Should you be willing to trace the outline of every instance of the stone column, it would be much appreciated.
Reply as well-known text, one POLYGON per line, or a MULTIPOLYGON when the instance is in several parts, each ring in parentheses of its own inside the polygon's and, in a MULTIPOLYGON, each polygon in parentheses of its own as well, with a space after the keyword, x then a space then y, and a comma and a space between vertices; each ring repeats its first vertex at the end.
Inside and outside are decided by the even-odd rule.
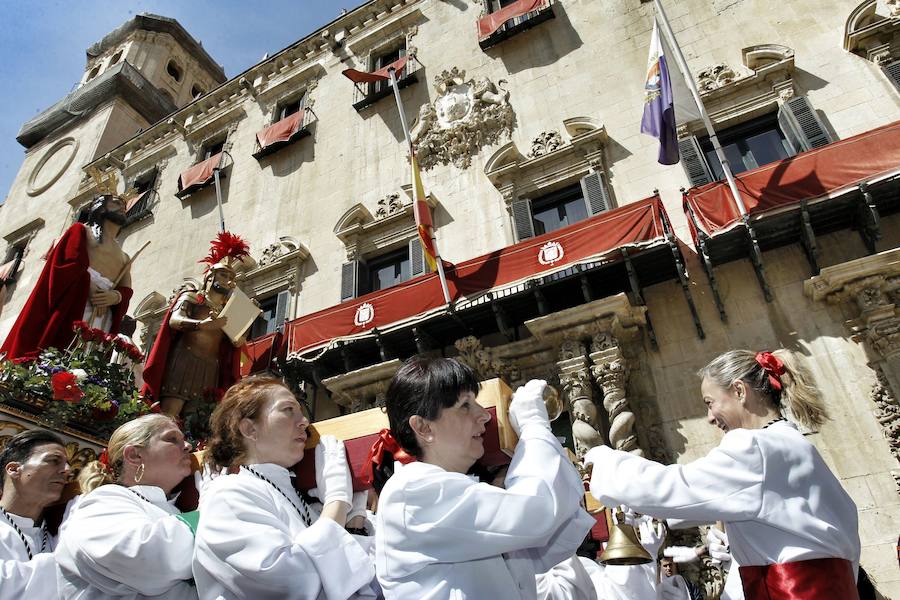
POLYGON ((603 405, 606 410, 610 426, 609 431, 609 443, 613 448, 643 456, 643 452, 638 444, 635 428, 635 416, 630 407, 625 386, 627 378, 627 363, 616 338, 607 332, 601 332, 594 336, 592 343, 592 351, 589 357, 592 364, 591 373, 603 393, 603 405))
POLYGON ((589 366, 584 345, 579 340, 563 340, 560 351, 560 359, 557 363, 564 405, 568 407, 572 420, 572 430, 577 457, 581 460, 590 448, 607 443, 601 432, 601 427, 598 417, 598 409, 593 399, 593 392, 589 366))

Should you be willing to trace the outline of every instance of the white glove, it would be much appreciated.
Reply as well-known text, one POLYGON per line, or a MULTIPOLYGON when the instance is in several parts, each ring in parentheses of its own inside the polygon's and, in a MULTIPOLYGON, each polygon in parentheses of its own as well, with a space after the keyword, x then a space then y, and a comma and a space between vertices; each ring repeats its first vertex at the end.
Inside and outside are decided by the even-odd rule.
POLYGON ((219 469, 212 469, 209 464, 205 463, 201 470, 197 471, 193 473, 195 487, 197 490, 200 496, 202 496, 209 485, 216 477, 227 473, 227 468, 223 467, 219 469))
POLYGON ((717 527, 713 526, 708 529, 706 538, 709 554, 712 558, 715 564, 722 563, 726 565, 732 561, 728 540, 726 533, 720 530, 717 527))
POLYGON ((590 468, 591 475, 589 481, 591 494, 598 499, 600 498, 599 491, 595 492, 595 481, 597 481, 597 485, 599 488, 599 477, 602 475, 598 472, 599 466, 597 458, 602 451, 601 448, 606 447, 601 445, 593 448, 588 451, 583 458, 583 466, 586 472, 590 468))
POLYGON ((672 558, 674 562, 679 564, 684 563, 689 563, 697 561, 699 557, 694 547, 676 546, 671 546, 664 549, 663 553, 665 557, 672 558))
POLYGON ((330 435, 323 435, 315 449, 316 479, 318 496, 322 502, 323 506, 335 501, 339 501, 352 505, 352 483, 343 442, 330 435))
POLYGON ((645 515, 637 518, 638 524, 637 528, 640 535, 640 540, 641 544, 655 560, 658 556, 659 549, 665 540, 666 532, 665 525, 661 522, 656 522, 650 517, 645 515))
POLYGON ((358 516, 367 516, 368 495, 368 491, 355 492, 353 493, 351 510, 348 513, 346 520, 349 523, 354 518, 358 516))
POLYGON ((550 423, 548 415, 543 399, 543 391, 547 384, 545 380, 530 380, 525 385, 518 388, 513 395, 509 408, 509 418, 512 426, 517 435, 521 435, 521 429, 527 424, 536 424, 550 429, 550 423))

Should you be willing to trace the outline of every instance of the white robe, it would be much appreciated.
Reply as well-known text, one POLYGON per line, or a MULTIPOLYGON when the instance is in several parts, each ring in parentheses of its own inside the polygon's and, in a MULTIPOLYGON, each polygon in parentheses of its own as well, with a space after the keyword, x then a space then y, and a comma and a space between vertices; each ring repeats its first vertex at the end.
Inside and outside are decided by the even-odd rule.
POLYGON ((860 554, 857 507, 815 449, 791 423, 781 421, 760 430, 737 429, 727 432, 719 445, 706 456, 688 464, 667 466, 606 447, 595 448, 590 453, 595 466, 591 486, 591 493, 605 505, 625 504, 639 512, 658 517, 705 521, 721 520, 726 523, 730 549, 741 566, 754 566, 832 557, 850 560, 856 573, 860 554))
POLYGON ((437 466, 421 462, 404 465, 396 462, 396 470, 381 492, 377 514, 376 567, 385 598, 409 600, 494 600, 519 598, 533 600, 536 596, 536 575, 571 557, 595 521, 579 506, 583 496, 583 485, 577 472, 550 431, 544 426, 525 425, 506 478, 506 489, 476 482, 473 477, 446 471, 437 466))
POLYGON ((579 557, 593 584, 599 600, 657 600, 656 577, 656 564, 651 562, 646 564, 629 566, 619 565, 602 565, 587 558, 579 557))
POLYGON ((11 514, 10 516, 26 537, 34 557, 29 560, 25 545, 19 535, 5 518, 0 514, 0 600, 13 600, 57 598, 56 565, 52 551, 54 547, 54 539, 48 535, 45 552, 41 553, 43 533, 41 527, 36 527, 32 519, 11 514))
POLYGON ((537 596, 538 600, 598 600, 598 595, 590 576, 579 557, 573 555, 572 557, 556 565, 545 573, 540 573, 536 575, 537 596))
MULTIPOLYGON (((366 548, 367 538, 356 538, 331 519, 321 518, 313 511, 314 522, 308 528, 296 510, 277 489, 242 468, 239 473, 217 477, 204 489, 199 508, 201 515, 193 564, 193 570, 200 599, 300 600, 315 599, 341 600, 348 598, 373 597, 374 566, 366 548)), ((251 465, 251 467, 272 481, 300 507, 300 500, 293 488, 289 470, 273 464, 251 465)))
POLYGON ((56 553, 58 568, 60 596, 69 600, 91 600, 108 598, 185 600, 197 598, 196 590, 191 584, 191 559, 194 541, 190 528, 175 515, 180 513, 159 487, 138 485, 131 488, 112 484, 102 486, 85 495, 71 512, 62 529, 56 553), (147 498, 149 502, 137 496, 132 489, 147 498))

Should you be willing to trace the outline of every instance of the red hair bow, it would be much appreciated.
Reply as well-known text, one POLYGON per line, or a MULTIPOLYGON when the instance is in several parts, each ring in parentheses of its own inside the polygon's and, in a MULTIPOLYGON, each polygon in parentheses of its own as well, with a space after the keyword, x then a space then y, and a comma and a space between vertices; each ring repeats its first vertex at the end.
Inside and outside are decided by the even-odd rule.
POLYGON ((373 444, 369 452, 367 461, 365 465, 366 470, 364 480, 367 485, 373 482, 375 466, 381 466, 384 452, 390 452, 394 460, 403 464, 407 464, 417 459, 402 449, 396 439, 394 438, 390 429, 385 428, 380 431, 376 440, 373 444))
POLYGON ((105 447, 100 454, 97 460, 102 466, 104 471, 110 471, 109 460, 109 455, 108 451, 105 447))
POLYGON ((772 353, 767 351, 757 353, 755 358, 757 363, 763 368, 768 375, 768 379, 773 389, 780 392, 783 388, 782 383, 780 378, 786 371, 784 363, 772 353))

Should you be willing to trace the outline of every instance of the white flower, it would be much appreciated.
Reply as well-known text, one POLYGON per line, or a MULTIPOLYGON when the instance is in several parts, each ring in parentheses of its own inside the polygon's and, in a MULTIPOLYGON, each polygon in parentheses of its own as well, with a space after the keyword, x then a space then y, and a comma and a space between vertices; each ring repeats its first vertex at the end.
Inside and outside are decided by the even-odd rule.
POLYGON ((81 369, 71 369, 71 374, 75 376, 78 383, 83 382, 87 378, 87 374, 85 370, 81 369))

